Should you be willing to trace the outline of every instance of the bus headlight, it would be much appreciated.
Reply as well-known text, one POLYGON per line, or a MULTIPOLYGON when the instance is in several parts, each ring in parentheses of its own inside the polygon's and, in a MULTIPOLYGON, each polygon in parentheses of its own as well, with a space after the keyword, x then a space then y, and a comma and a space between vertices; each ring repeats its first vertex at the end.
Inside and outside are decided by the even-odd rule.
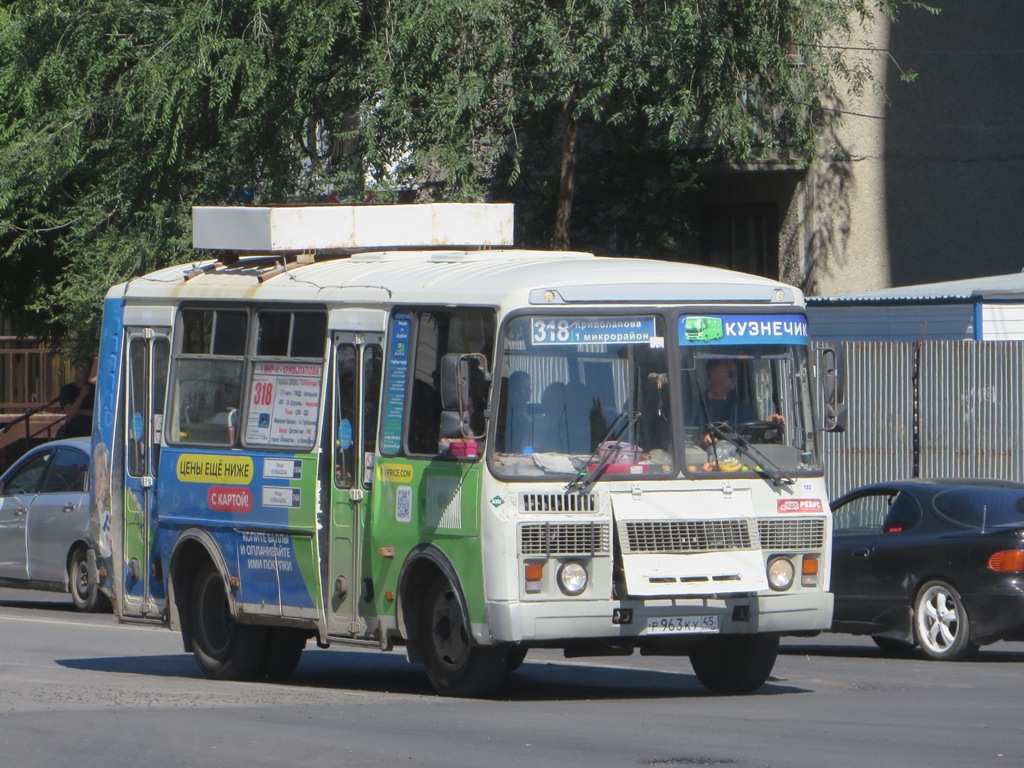
POLYGON ((577 562, 565 562, 559 568, 557 574, 558 584, 563 593, 570 596, 575 596, 580 594, 585 590, 588 580, 587 572, 584 566, 577 562))
POLYGON ((769 560, 767 570, 768 582, 771 589, 777 591, 784 591, 790 588, 793 584, 795 573, 795 569, 791 561, 785 557, 776 557, 769 560))

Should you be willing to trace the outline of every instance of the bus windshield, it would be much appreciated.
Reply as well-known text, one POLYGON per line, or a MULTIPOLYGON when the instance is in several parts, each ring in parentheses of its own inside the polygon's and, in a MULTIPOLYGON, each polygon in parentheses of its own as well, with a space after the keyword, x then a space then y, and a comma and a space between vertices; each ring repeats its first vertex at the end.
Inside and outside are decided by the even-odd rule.
POLYGON ((766 317, 780 334, 765 333, 765 323, 743 316, 684 316, 677 319, 675 338, 667 337, 665 318, 652 314, 623 316, 523 316, 512 319, 505 328, 495 424, 493 463, 497 474, 515 477, 594 474, 611 479, 640 474, 666 477, 745 473, 761 474, 778 482, 791 482, 792 475, 820 471, 815 437, 805 325, 802 316, 766 317))

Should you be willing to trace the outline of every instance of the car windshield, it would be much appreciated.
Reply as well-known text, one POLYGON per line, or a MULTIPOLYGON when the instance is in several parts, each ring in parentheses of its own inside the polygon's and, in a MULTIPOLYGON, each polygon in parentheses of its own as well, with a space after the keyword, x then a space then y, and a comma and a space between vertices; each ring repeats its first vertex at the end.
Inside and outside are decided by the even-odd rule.
POLYGON ((752 324, 731 343, 725 343, 728 324, 744 320, 728 316, 679 318, 675 338, 666 338, 666 319, 653 314, 622 316, 519 316, 504 326, 502 367, 498 382, 493 460, 496 473, 508 476, 586 475, 590 483, 601 476, 730 473, 758 473, 778 483, 792 481, 791 474, 818 470, 810 393, 805 326, 802 316, 786 316, 786 333, 778 337, 751 335, 752 324), (678 355, 670 354, 672 344, 678 344, 678 355))

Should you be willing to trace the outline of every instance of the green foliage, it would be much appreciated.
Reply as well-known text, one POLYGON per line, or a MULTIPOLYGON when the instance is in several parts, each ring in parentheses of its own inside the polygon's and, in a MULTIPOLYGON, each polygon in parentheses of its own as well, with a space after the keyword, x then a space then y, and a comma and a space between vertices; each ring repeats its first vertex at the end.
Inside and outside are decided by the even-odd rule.
POLYGON ((856 94, 871 80, 867 66, 845 56, 844 41, 877 12, 895 15, 902 0, 674 0, 161 0, 10 0, 0 3, 0 258, 5 268, 0 288, 0 312, 76 356, 95 345, 102 294, 109 285, 166 264, 190 260, 191 205, 341 199, 496 199, 517 201, 517 235, 524 243, 545 244, 569 180, 576 193, 571 229, 575 243, 604 250, 673 256, 686 236, 680 213, 696 188, 696 167, 711 160, 809 162, 821 130, 832 117, 839 85, 856 94), (569 123, 579 138, 571 157, 563 147, 569 123))
POLYGON ((72 354, 95 346, 101 297, 108 285, 161 265, 190 258, 190 209, 193 204, 292 199, 354 176, 320 137, 353 110, 360 101, 353 84, 362 58, 349 43, 359 38, 358 5, 340 0, 314 5, 277 0, 246 2, 137 2, 133 0, 83 0, 73 3, 30 0, 8 4, 0 20, 0 101, 6 108, 0 119, 0 255, 11 278, 0 284, 0 311, 20 321, 19 330, 38 332, 72 354))

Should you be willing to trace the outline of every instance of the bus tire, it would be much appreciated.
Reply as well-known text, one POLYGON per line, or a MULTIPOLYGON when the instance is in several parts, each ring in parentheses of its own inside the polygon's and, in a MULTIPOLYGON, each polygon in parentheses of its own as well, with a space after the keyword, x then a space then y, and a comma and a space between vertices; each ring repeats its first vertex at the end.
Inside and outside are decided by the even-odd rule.
POLYGON ((306 631, 289 627, 269 627, 265 652, 259 668, 259 678, 274 682, 286 680, 294 671, 298 664, 308 638, 306 631))
POLYGON ((528 649, 521 646, 514 646, 509 650, 506 671, 509 673, 515 672, 524 662, 528 653, 528 649))
POLYGON ((691 665, 700 682, 712 693, 726 695, 746 694, 757 690, 768 680, 776 660, 779 643, 778 635, 730 635, 704 639, 690 654, 691 665))
POLYGON ((266 627, 236 623, 230 612, 224 580, 215 566, 207 561, 199 568, 192 585, 190 607, 192 649, 197 662, 204 675, 212 679, 231 680, 245 680, 254 678, 259 673, 266 649, 268 632, 266 627))
POLYGON ((428 678, 438 694, 455 697, 476 698, 492 695, 502 683, 508 669, 508 649, 501 646, 478 646, 473 643, 463 617, 458 596, 445 578, 438 576, 426 587, 421 619, 423 662, 428 678))

